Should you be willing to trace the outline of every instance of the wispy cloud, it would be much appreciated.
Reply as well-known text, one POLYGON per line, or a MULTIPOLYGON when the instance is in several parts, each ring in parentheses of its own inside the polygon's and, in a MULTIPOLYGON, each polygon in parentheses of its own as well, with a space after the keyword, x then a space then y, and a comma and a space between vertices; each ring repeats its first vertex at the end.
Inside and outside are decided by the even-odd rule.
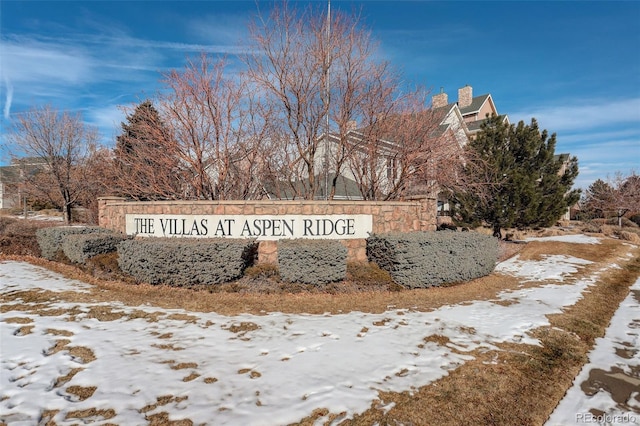
MULTIPOLYGON (((82 34, 55 38, 50 37, 5 35, 1 40, 3 47, 0 51, 0 57, 2 80, 9 95, 9 86, 16 102, 24 106, 36 100, 41 101, 43 97, 49 102, 55 102, 58 94, 68 97, 74 97, 74 92, 89 84, 111 83, 119 81, 128 84, 131 88, 131 82, 156 83, 160 75, 153 75, 184 59, 187 54, 205 52, 212 54, 238 52, 238 47, 221 44, 193 44, 169 41, 146 40, 123 35, 98 35, 82 34)), ((6 116, 11 106, 8 96, 5 100, 4 111, 6 116)))
POLYGON ((13 96, 13 85, 9 82, 7 78, 5 76, 4 81, 4 83, 7 94, 6 95, 5 102, 3 110, 3 115, 5 119, 9 119, 10 112, 13 96))
POLYGON ((238 48, 242 49, 242 45, 247 38, 249 17, 247 14, 217 14, 213 16, 209 15, 187 20, 184 24, 185 29, 189 36, 200 41, 206 45, 213 44, 220 46, 227 46, 230 53, 238 48))
POLYGON ((529 109, 516 111, 508 113, 513 123, 522 120, 528 123, 534 116, 542 128, 558 134, 556 151, 568 152, 578 157, 580 172, 574 186, 585 189, 596 179, 605 179, 618 171, 624 174, 640 167, 640 97, 613 99, 575 99, 554 105, 537 107, 533 106, 529 109))
POLYGON ((16 84, 27 82, 31 83, 35 81, 50 81, 54 83, 75 83, 87 76, 90 66, 88 54, 80 46, 42 41, 36 38, 26 37, 3 37, 2 41, 3 47, 0 53, 2 61, 2 72, 4 78, 16 84))
POLYGON ((614 99, 577 99, 565 104, 541 107, 511 112, 509 114, 513 122, 523 120, 527 123, 533 117, 537 119, 540 126, 554 132, 593 129, 605 126, 612 126, 627 123, 634 123, 640 127, 640 98, 614 99))
POLYGON ((87 124, 94 126, 100 129, 103 137, 103 141, 105 145, 111 145, 115 138, 121 131, 120 124, 125 121, 126 115, 122 106, 114 104, 98 107, 89 108, 83 112, 84 119, 87 124))

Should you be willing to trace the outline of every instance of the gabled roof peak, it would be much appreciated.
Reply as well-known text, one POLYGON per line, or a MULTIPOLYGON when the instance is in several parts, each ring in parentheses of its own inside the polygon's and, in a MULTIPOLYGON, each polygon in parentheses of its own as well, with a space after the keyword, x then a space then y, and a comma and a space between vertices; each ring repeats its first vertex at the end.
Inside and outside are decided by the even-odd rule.
POLYGON ((464 107, 459 107, 463 115, 474 113, 480 110, 486 101, 491 98, 491 94, 482 94, 484 95, 477 96, 472 98, 471 102, 468 106, 464 107))

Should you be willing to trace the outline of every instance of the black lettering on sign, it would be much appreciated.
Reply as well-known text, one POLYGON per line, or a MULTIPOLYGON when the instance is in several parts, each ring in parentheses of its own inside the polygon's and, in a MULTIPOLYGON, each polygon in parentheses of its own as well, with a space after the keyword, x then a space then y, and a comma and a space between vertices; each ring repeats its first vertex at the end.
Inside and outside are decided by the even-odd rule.
POLYGON ((288 236, 293 236, 294 232, 293 230, 294 228, 294 220, 296 219, 290 219, 290 223, 286 223, 288 222, 285 220, 283 220, 284 229, 283 232, 282 236, 287 236, 287 231, 289 232, 288 236))
POLYGON ((206 235, 208 234, 208 230, 207 226, 208 220, 206 219, 201 219, 201 221, 200 223, 203 230, 203 234, 201 235, 206 235))
POLYGON ((136 229, 136 234, 140 233, 147 234, 154 234, 154 218, 134 218, 134 221, 136 229))
POLYGON ((303 222, 304 236, 314 236, 313 232, 311 229, 311 228, 313 224, 312 220, 308 219, 303 219, 303 222))
POLYGON ((242 237, 247 236, 251 237, 253 235, 250 228, 249 221, 247 220, 245 220, 241 234, 242 237))
POLYGON ((222 219, 224 220, 219 220, 216 228, 215 235, 216 236, 231 236, 231 226, 235 221, 235 219, 222 219))

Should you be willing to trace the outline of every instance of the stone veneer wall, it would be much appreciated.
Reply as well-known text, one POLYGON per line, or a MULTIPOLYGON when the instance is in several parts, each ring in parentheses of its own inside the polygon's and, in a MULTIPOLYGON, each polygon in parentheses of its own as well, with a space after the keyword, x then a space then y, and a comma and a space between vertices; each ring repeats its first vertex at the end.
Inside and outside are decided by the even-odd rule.
MULTIPOLYGON (((373 219, 373 233, 425 231, 436 230, 436 203, 434 199, 424 198, 403 202, 333 201, 169 201, 144 202, 130 201, 117 197, 104 197, 99 199, 99 226, 124 233, 126 229, 125 215, 130 214, 210 215, 269 215, 290 214, 313 215, 346 214, 371 214, 373 219)), ((341 240, 348 250, 348 260, 366 261, 366 239, 361 239, 341 240)), ((259 241, 259 263, 277 262, 277 250, 276 241, 259 241)))

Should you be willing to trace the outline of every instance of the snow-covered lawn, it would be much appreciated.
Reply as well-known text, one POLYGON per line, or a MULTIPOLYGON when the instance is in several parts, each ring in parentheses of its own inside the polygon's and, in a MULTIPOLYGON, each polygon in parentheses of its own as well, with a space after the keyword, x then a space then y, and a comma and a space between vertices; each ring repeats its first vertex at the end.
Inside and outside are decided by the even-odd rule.
POLYGON ((582 369, 564 398, 552 414, 547 424, 548 426, 592 423, 617 425, 622 424, 640 425, 640 278, 631 288, 631 292, 617 310, 604 337, 597 339, 595 347, 589 355, 589 361, 582 369), (609 392, 599 387, 608 388, 615 381, 622 392, 609 392))
MULTIPOLYGON (((196 424, 235 425, 280 425, 298 421, 321 407, 348 417, 368 409, 378 398, 378 391, 403 391, 429 384, 471 358, 470 351, 493 347, 496 342, 538 343, 526 332, 549 323, 546 316, 576 303, 584 290, 594 283, 600 271, 578 281, 571 276, 590 262, 569 256, 549 256, 539 261, 523 261, 517 258, 498 264, 497 272, 518 276, 523 282, 533 280, 552 283, 500 293, 495 300, 444 306, 428 313, 390 308, 382 314, 355 312, 337 315, 286 314, 277 312, 231 316, 145 306, 130 307, 120 303, 82 303, 53 300, 48 307, 55 315, 25 313, 24 308, 12 310, 11 306, 19 303, 19 292, 26 290, 61 292, 86 292, 89 286, 26 263, 9 261, 0 263, 0 291, 4 296, 14 293, 13 301, 5 302, 0 317, 1 360, 0 373, 0 420, 12 425, 35 425, 44 410, 59 410, 53 419, 60 425, 84 422, 72 416, 81 411, 93 409, 93 421, 119 424, 144 424, 145 417, 166 411, 172 420, 189 419, 196 424), (451 343, 443 346, 424 338, 434 335, 447 336, 451 343), (99 321, 90 313, 96 309, 115 313, 99 321), (83 356, 72 348, 88 348, 90 356, 83 356), (59 340, 69 341, 61 350, 53 350, 59 340)), ((608 413, 619 412, 614 401, 596 394, 597 404, 577 390, 555 412, 552 424, 576 421, 575 412, 587 412, 591 405, 608 413)), ((640 312, 628 298, 621 308, 615 334, 609 340, 630 339, 637 349, 640 312)), ((594 352, 607 369, 619 361, 606 345, 594 352)), ((594 243, 586 237, 575 237, 575 242, 594 243)))

